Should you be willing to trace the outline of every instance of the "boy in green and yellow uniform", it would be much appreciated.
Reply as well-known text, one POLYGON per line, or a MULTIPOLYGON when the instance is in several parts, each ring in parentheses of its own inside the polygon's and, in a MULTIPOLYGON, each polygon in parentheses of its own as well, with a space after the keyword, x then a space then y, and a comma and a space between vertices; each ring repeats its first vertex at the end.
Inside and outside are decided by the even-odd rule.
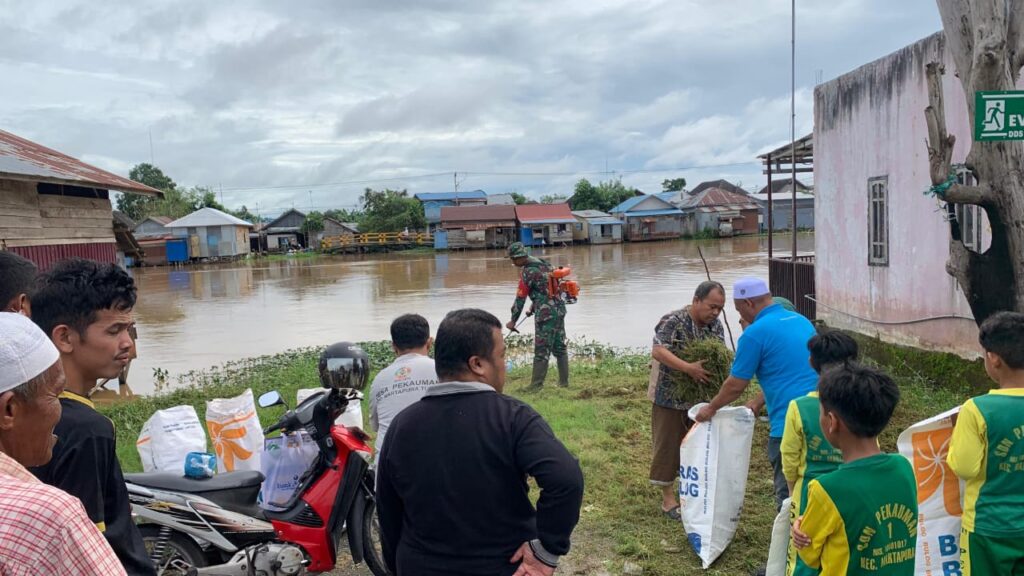
POLYGON ((822 376, 819 385, 820 412, 819 424, 826 440, 842 453, 844 463, 836 470, 809 482, 805 512, 793 523, 792 538, 801 558, 811 569, 820 569, 823 576, 910 576, 914 575, 918 516, 916 481, 910 463, 901 455, 880 453, 877 437, 888 423, 899 399, 899 388, 887 375, 868 367, 848 363, 826 371, 822 376))
POLYGON ((953 432, 947 459, 949 467, 966 482, 960 545, 963 576, 991 575, 1024 576, 1024 313, 1000 312, 987 319, 980 328, 979 340, 985 352, 985 367, 988 374, 1000 387, 984 395, 970 399, 962 407, 953 432))
MULTIPOLYGON (((808 482, 836 470, 843 461, 842 454, 826 440, 819 424, 820 404, 817 390, 791 402, 788 407, 781 447, 782 465, 792 499, 791 512, 791 523, 806 510, 808 482)), ((849 336, 839 331, 825 330, 814 336, 808 341, 809 361, 812 368, 820 374, 824 370, 847 361, 856 360, 858 355, 858 344, 849 336)), ((790 576, 807 576, 819 574, 819 570, 810 568, 799 557, 791 540, 788 552, 786 574, 790 576)))

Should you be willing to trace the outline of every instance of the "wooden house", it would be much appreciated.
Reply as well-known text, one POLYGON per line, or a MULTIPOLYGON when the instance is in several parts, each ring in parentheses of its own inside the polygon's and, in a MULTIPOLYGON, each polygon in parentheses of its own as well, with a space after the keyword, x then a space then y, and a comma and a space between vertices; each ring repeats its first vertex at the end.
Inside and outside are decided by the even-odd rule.
POLYGON ((577 225, 574 230, 574 242, 586 242, 592 244, 599 244, 622 243, 623 222, 607 213, 597 210, 582 210, 571 212, 577 220, 577 225))
POLYGON ((79 257, 112 263, 117 261, 118 248, 109 191, 156 196, 163 195, 160 191, 103 170, 0 129, 0 247, 22 255, 44 270, 61 258, 79 257))
POLYGON ((435 247, 452 249, 469 248, 505 248, 516 240, 516 213, 515 206, 498 204, 481 206, 455 206, 442 208, 438 230, 435 233, 435 247))
POLYGON ((683 200, 679 207, 683 213, 683 235, 694 236, 706 231, 716 236, 726 236, 759 233, 759 208, 754 199, 740 188, 725 181, 721 180, 701 184, 683 200))
POLYGON ((303 248, 309 246, 307 235, 302 229, 307 216, 293 207, 266 224, 260 232, 266 243, 265 249, 271 251, 286 251, 292 248, 303 248))
POLYGON ((527 204, 515 206, 516 217, 519 223, 520 231, 520 240, 526 245, 530 246, 564 244, 571 244, 573 240, 573 234, 577 221, 571 212, 567 202, 557 204, 527 204))
POLYGON ((628 241, 642 241, 678 238, 682 236, 682 211, 668 202, 654 195, 640 195, 627 199, 611 210, 611 214, 623 222, 623 238, 628 241))

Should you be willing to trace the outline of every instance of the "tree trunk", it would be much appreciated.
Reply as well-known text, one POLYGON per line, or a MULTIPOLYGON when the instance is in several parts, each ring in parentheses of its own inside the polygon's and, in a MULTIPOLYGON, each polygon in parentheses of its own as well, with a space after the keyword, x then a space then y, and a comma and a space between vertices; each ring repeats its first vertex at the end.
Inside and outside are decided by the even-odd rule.
MULTIPOLYGON (((1024 311, 1024 143, 1017 141, 973 142, 965 164, 975 176, 976 185, 953 184, 941 198, 950 203, 949 214, 954 214, 952 204, 978 205, 984 209, 991 225, 992 239, 990 247, 982 254, 965 248, 959 222, 950 217, 950 258, 946 266, 948 273, 955 277, 964 293, 978 325, 998 310, 1024 311)), ((937 0, 945 32, 945 41, 965 94, 972 133, 975 119, 975 92, 1014 90, 1024 54, 1024 0, 937 0)), ((947 134, 941 77, 945 72, 941 64, 933 62, 927 66, 929 105, 925 111, 929 133, 928 152, 932 184, 940 185, 950 176, 952 152, 955 137, 947 134)))

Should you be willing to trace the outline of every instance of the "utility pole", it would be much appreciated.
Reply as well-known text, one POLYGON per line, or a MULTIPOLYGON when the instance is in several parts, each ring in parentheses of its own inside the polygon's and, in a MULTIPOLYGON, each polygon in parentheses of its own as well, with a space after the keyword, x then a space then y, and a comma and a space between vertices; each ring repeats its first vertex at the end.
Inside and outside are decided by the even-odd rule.
POLYGON ((792 243, 791 248, 792 286, 794 302, 798 307, 801 303, 797 292, 797 234, 796 185, 796 174, 795 117, 795 40, 796 18, 795 14, 796 0, 791 0, 791 160, 791 178, 792 196, 791 215, 792 243))
POLYGON ((150 157, 150 164, 154 166, 154 157, 153 148, 152 131, 150 127, 149 131, 149 135, 150 157))
POLYGON ((223 187, 221 181, 217 184, 219 185, 220 193, 219 192, 220 197, 220 201, 221 205, 224 205, 223 192, 223 187))
POLYGON ((312 212, 314 208, 312 197, 312 192, 311 190, 308 192, 309 196, 309 208, 310 212, 312 212))
POLYGON ((457 172, 453 172, 454 192, 457 193, 458 191, 458 183, 457 172))

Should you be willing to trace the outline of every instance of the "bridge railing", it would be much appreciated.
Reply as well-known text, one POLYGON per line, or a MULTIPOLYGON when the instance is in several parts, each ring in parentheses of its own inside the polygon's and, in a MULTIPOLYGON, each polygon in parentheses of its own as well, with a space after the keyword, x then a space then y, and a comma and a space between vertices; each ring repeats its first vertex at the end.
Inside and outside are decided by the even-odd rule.
POLYGON ((348 234, 324 237, 320 242, 321 249, 326 250, 349 247, 393 245, 424 245, 433 246, 433 236, 428 233, 383 232, 377 233, 348 234))

